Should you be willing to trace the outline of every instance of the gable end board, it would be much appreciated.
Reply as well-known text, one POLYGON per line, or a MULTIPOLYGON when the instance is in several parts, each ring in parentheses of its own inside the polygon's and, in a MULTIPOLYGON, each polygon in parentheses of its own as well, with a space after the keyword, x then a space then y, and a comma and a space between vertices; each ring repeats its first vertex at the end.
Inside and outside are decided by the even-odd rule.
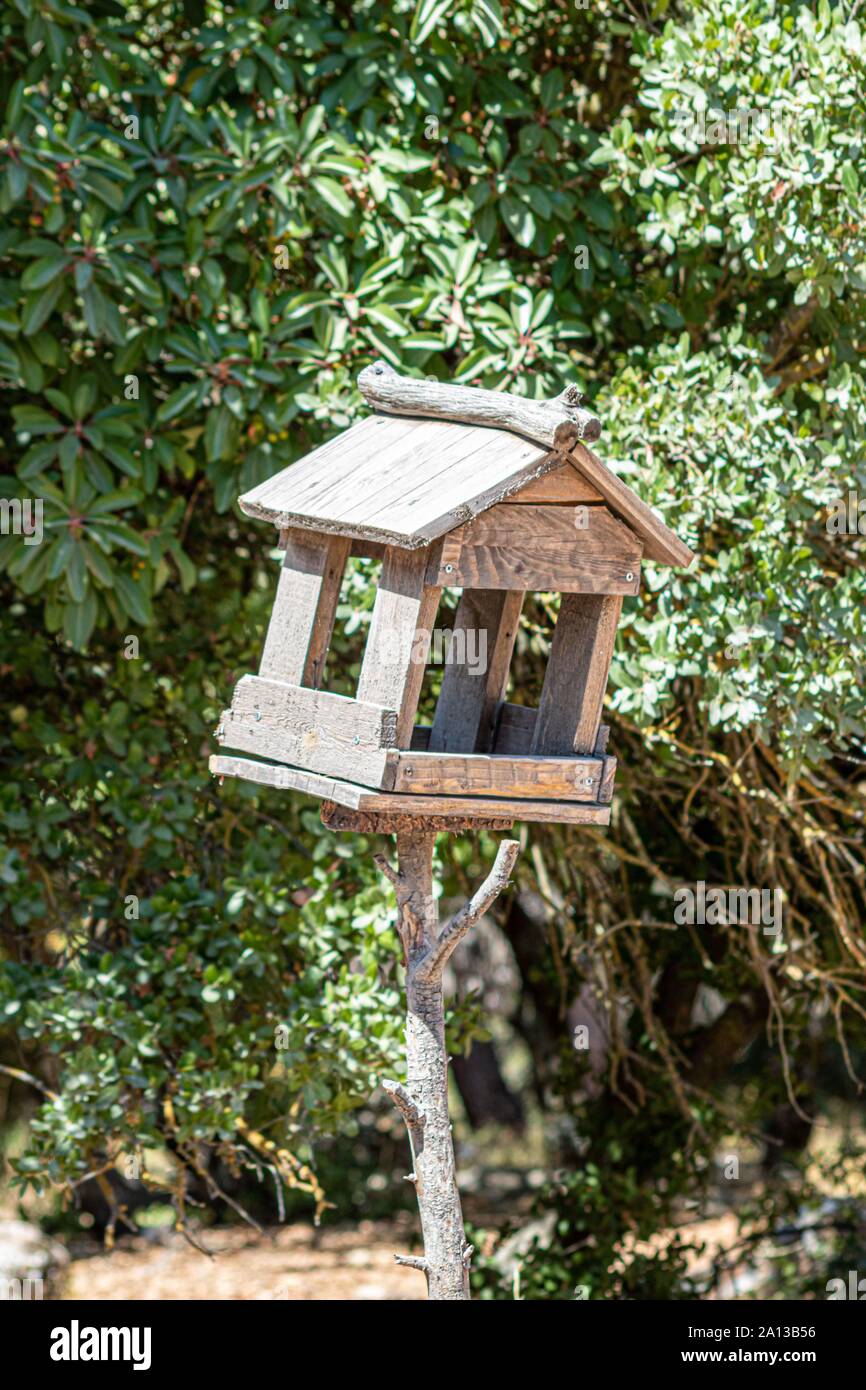
POLYGON ((568 460, 581 476, 603 494, 612 512, 628 525, 644 543, 644 557, 668 566, 688 568, 695 559, 695 554, 638 496, 633 490, 614 473, 586 446, 576 442, 567 456, 568 460))

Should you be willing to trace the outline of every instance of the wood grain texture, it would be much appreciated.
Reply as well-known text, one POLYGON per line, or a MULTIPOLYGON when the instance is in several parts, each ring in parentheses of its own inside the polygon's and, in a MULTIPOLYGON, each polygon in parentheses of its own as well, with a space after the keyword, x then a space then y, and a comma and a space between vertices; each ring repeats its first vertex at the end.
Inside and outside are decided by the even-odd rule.
MULTIPOLYGON (((335 780, 324 775, 285 765, 222 754, 210 756, 209 769, 212 774, 221 778, 232 777, 281 790, 292 790, 322 797, 349 797, 349 789, 353 784, 335 780)), ((359 797, 363 789, 356 785, 355 798, 359 797)))
MULTIPOLYGON (((466 660, 446 666, 429 742, 430 751, 486 752, 491 746, 495 715, 504 694, 523 600, 523 591, 466 589, 460 598, 454 622, 454 634, 473 633, 473 652, 480 653, 483 641, 486 653, 483 669, 475 670, 466 660)), ((459 636, 455 636, 452 650, 460 650, 459 636)))
POLYGON ((433 556, 426 572, 429 584, 462 585, 470 588, 547 590, 570 592, 636 594, 639 590, 642 543, 602 505, 562 506, 543 504, 527 508, 508 503, 498 505, 446 536, 437 561, 433 556))
POLYGON ((497 798, 421 796, 369 791, 362 794, 358 809, 390 810, 419 816, 448 815, 479 817, 501 816, 512 818, 516 821, 593 825, 609 825, 611 807, 589 803, 574 803, 562 801, 497 798))
POLYGON ((259 672, 261 676, 285 681, 294 684, 318 688, 321 683, 350 542, 344 538, 321 536, 290 530, 280 536, 285 551, 259 672))
MULTIPOLYGON (((493 753, 517 756, 529 754, 532 747, 533 736, 538 713, 537 709, 503 701, 497 713, 493 753)), ((604 757, 611 728, 605 724, 600 724, 593 755, 597 757, 604 757)), ((412 751, 426 751, 428 745, 421 734, 417 742, 413 737, 412 751)))
POLYGON ((380 360, 363 369, 357 379, 358 388, 372 408, 393 414, 441 418, 476 425, 507 429, 549 447, 553 445, 557 427, 564 423, 573 424, 578 431, 578 437, 589 442, 597 440, 601 433, 601 423, 597 416, 580 406, 580 392, 571 385, 552 400, 540 402, 510 394, 431 380, 403 377, 388 364, 380 360))
MULTIPOLYGON (((528 800, 468 797, 457 798, 405 795, 372 790, 347 781, 318 775, 304 769, 283 768, 280 786, 326 799, 353 809, 420 817, 419 826, 424 829, 431 816, 455 817, 457 829, 464 819, 479 820, 498 818, 527 822, 606 826, 610 819, 610 806, 549 800, 528 800)), ((263 781, 262 764, 239 758, 221 756, 210 759, 211 772, 219 776, 237 776, 246 780, 263 781)))
POLYGON ((493 749, 494 754, 522 755, 530 753, 535 725, 538 713, 537 709, 503 701, 497 712, 493 749))
POLYGON ((564 463, 562 466, 527 484, 511 496, 510 502, 515 505, 544 504, 587 504, 605 501, 599 490, 581 476, 573 466, 564 463))
POLYGON ((605 754, 603 758, 603 770, 597 799, 600 804, 608 804, 612 802, 613 796, 617 761, 614 756, 605 754))
POLYGON ((604 768, 602 759, 591 757, 544 757, 422 752, 398 753, 392 791, 423 795, 436 794, 457 796, 472 795, 579 801, 597 801, 604 768))
POLYGON ((358 700, 397 711, 397 721, 394 747, 409 748, 426 662, 426 652, 423 648, 424 636, 429 637, 435 618, 441 590, 425 583, 428 556, 426 551, 408 551, 390 546, 384 559, 358 685, 358 700))
MULTIPOLYGON (((505 546, 509 545, 554 546, 567 553, 575 546, 586 552, 615 554, 625 560, 641 561, 642 544, 630 529, 615 518, 607 507, 600 503, 569 505, 538 504, 531 507, 521 506, 508 502, 496 505, 463 526, 460 531, 460 541, 465 546, 505 546)), ((443 548, 452 546, 456 532, 446 539, 443 548)))
POLYGON ((602 706, 622 602, 618 595, 569 594, 563 596, 554 632, 538 715, 533 735, 532 752, 559 755, 571 753, 589 754, 594 751, 600 726, 602 706))
POLYGON ((538 592, 635 595, 639 591, 640 571, 634 562, 618 561, 605 556, 587 555, 564 558, 559 552, 527 546, 522 548, 514 547, 463 547, 458 561, 450 572, 445 571, 445 582, 478 588, 525 589, 538 592))
POLYGON ((346 697, 255 676, 246 676, 236 685, 230 709, 223 714, 217 737, 221 745, 334 776, 349 773, 355 779, 380 787, 392 762, 386 750, 396 744, 397 712, 371 703, 350 700, 346 697))
POLYGON ((558 429, 559 443, 547 449, 502 429, 456 424, 441 420, 378 414, 366 418, 239 498, 241 511, 284 528, 292 527, 413 548, 422 547, 499 502, 512 498, 537 480, 561 471, 564 463, 576 473, 578 488, 592 487, 643 541, 649 558, 665 564, 689 566, 694 554, 638 496, 580 441, 558 429))
POLYGON ((368 540, 361 538, 355 538, 350 543, 350 555, 354 557, 380 560, 384 558, 386 547, 383 543, 368 540))
POLYGON ((445 548, 441 561, 431 563, 427 575, 428 583, 444 586, 458 585, 475 589, 525 590, 543 592, 635 595, 640 591, 640 562, 574 547, 566 553, 555 545, 527 545, 461 546, 452 550, 445 548))

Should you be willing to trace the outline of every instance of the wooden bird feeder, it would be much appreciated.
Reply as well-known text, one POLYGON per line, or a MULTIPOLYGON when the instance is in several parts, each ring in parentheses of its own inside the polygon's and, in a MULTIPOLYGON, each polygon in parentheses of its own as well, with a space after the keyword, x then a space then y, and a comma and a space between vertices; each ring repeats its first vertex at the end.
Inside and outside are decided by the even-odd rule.
POLYGON ((440 924, 431 877, 436 832, 510 827, 515 820, 605 825, 610 819, 615 765, 600 716, 623 596, 638 593, 642 560, 687 567, 694 555, 586 446, 602 429, 571 387, 550 402, 405 378, 380 361, 360 373, 359 387, 376 412, 239 499, 243 512, 276 525, 285 554, 258 675, 243 676, 217 731, 220 743, 247 756, 214 756, 211 771, 318 796, 323 820, 331 829, 396 833, 398 869, 378 855, 376 862, 395 887, 406 977, 406 1082, 382 1081, 407 1125, 424 1245, 424 1256, 397 1256, 398 1262, 424 1271, 431 1300, 467 1300, 471 1251, 465 1240, 449 1117, 442 972, 453 950, 505 887, 517 857, 518 842, 503 839, 487 881, 452 919, 440 924), (344 570, 351 555, 381 558, 381 574, 355 697, 326 690, 326 662, 344 570), (510 663, 525 591, 560 592, 561 600, 538 710, 505 700, 510 663), (447 663, 432 726, 415 724, 427 649, 443 588, 461 589, 453 630, 473 633, 484 662, 447 663))
POLYGON ((243 512, 276 525, 285 554, 259 672, 242 677, 217 732, 220 744, 255 758, 217 756, 212 771, 311 794, 326 802, 325 819, 337 829, 367 815, 422 818, 443 829, 485 821, 505 826, 517 820, 607 825, 617 762, 608 749, 602 707, 623 596, 637 594, 643 557, 668 565, 689 565, 693 552, 580 441, 599 432, 598 420, 572 403, 570 390, 552 402, 532 402, 500 393, 405 379, 381 362, 360 373, 359 386, 377 411, 239 499, 243 512), (355 698, 327 692, 326 661, 344 569, 351 554, 382 559, 381 574, 355 698), (525 591, 559 592, 562 596, 538 710, 504 700, 512 653, 525 591), (453 630, 473 630, 475 649, 487 651, 483 669, 447 664, 431 727, 414 723, 425 666, 423 657, 444 587, 462 589, 453 630))

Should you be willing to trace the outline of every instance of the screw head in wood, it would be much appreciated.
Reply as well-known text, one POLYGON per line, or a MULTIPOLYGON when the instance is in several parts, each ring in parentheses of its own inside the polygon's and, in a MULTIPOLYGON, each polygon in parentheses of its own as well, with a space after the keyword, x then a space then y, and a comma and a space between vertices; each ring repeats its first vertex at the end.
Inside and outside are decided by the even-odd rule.
POLYGON ((625 578, 627 582, 631 582, 634 577, 633 572, 626 572, 625 578))
POLYGON ((444 567, 446 573, 453 573, 453 564, 446 564, 444 567))

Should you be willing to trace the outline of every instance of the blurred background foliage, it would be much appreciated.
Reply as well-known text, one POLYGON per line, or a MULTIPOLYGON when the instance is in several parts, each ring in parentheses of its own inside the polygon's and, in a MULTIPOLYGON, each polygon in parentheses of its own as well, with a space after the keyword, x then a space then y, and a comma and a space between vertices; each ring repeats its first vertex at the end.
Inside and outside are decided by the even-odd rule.
MULTIPOLYGON (((856 5, 769 0, 597 0, 585 10, 563 0, 422 0, 395 4, 10 1, 0 15, 0 427, 3 497, 44 500, 43 543, 0 537, 4 730, 0 803, 0 1121, 18 1178, 81 1203, 96 1179, 109 1229, 117 1217, 118 1171, 168 1195, 180 1222, 192 1200, 216 1209, 369 1211, 401 1151, 401 1137, 368 1098, 400 1048, 400 973, 388 901, 365 841, 324 832, 310 802, 207 778, 210 733, 238 675, 256 668, 275 579, 274 537, 239 514, 235 497, 361 416, 356 371, 380 355, 405 370, 545 398, 575 379, 605 422, 600 452, 700 554, 687 575, 647 568, 643 595, 627 603, 608 701, 619 787, 610 831, 531 827, 511 900, 451 1019, 467 1153, 490 1131, 519 1167, 534 1125, 548 1177, 512 1246, 482 1230, 476 1284, 483 1297, 684 1297, 718 1285, 721 1263, 701 1261, 695 1217, 734 1208, 746 1252, 764 1243, 766 1287, 789 1296, 816 1291, 864 1256, 859 1100, 864 1072, 864 572, 862 536, 827 531, 835 502, 866 488, 864 339, 864 36, 856 5), (695 881, 784 889, 785 929, 777 939, 745 926, 673 929, 671 893, 695 881), (693 131, 738 109, 771 114, 773 125, 735 142, 697 141, 693 131), (499 950, 511 988, 497 995, 488 977, 499 950), (590 1054, 571 1048, 572 1027, 591 1026, 590 1054), (743 1156, 739 1181, 728 1180, 725 1155, 743 1156)), ((537 695, 556 599, 528 600, 513 675, 518 699, 537 695)), ((373 582, 360 564, 345 590, 333 688, 351 688, 373 582)), ((440 840, 442 891, 457 897, 481 870, 490 842, 440 840)))

